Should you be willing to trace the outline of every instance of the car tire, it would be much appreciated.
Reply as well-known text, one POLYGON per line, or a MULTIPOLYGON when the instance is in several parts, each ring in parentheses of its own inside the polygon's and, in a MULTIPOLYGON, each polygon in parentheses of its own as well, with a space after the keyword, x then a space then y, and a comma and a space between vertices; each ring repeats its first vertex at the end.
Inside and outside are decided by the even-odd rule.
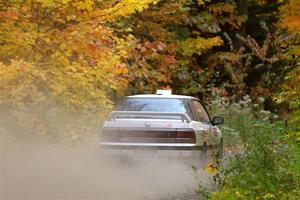
POLYGON ((220 142, 218 146, 217 157, 218 159, 222 159, 224 155, 224 151, 223 138, 220 140, 220 142))
POLYGON ((205 166, 207 161, 207 145, 205 142, 202 146, 202 148, 200 154, 200 164, 203 166, 205 166))

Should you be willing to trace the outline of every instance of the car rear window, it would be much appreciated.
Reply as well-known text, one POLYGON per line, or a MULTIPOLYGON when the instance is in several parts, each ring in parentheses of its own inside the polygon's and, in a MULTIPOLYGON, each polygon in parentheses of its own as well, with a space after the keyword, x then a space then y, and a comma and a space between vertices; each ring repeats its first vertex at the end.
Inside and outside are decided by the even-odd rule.
POLYGON ((189 101, 186 99, 165 98, 126 98, 117 109, 119 111, 142 111, 163 112, 176 112, 185 113, 189 115, 190 117, 191 111, 189 104, 189 101))

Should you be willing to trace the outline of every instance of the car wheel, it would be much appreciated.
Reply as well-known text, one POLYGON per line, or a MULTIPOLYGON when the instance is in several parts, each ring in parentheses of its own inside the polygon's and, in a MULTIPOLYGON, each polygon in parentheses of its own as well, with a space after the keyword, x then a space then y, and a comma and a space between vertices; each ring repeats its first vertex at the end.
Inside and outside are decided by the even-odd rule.
POLYGON ((200 157, 200 161, 201 165, 204 165, 202 166, 206 165, 207 159, 207 147, 206 143, 204 143, 201 150, 200 157))
POLYGON ((223 138, 222 138, 218 146, 217 158, 220 159, 222 159, 224 154, 223 143, 223 138))

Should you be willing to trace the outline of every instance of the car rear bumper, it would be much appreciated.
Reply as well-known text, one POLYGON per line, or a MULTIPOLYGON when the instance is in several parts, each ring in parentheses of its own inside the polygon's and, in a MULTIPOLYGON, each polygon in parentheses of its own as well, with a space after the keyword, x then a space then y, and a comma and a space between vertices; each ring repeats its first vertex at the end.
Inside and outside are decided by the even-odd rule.
POLYGON ((146 149, 101 149, 101 156, 107 159, 114 159, 132 161, 147 161, 164 160, 168 160, 181 161, 191 163, 191 164, 195 162, 196 164, 200 157, 200 150, 183 150, 185 151, 177 150, 168 150, 146 149))
POLYGON ((140 144, 132 143, 120 143, 122 144, 114 143, 101 143, 100 152, 100 156, 104 158, 113 159, 132 161, 147 161, 163 160, 161 161, 168 160, 172 160, 178 162, 178 161, 195 165, 200 162, 201 147, 194 144, 177 144, 173 145, 169 144, 149 143, 140 144))
POLYGON ((203 146, 199 145, 193 144, 184 143, 186 144, 172 143, 130 143, 110 142, 102 142, 100 144, 103 149, 120 149, 118 150, 127 149, 133 149, 131 150, 140 149, 148 149, 167 150, 178 150, 182 151, 197 150, 201 150, 203 146))

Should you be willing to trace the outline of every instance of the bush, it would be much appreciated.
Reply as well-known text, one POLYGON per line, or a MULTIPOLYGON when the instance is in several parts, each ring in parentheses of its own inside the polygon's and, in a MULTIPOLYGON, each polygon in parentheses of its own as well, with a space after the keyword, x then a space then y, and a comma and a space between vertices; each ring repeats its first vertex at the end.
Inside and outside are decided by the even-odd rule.
MULTIPOLYGON (((225 124, 221 128, 224 134, 224 141, 229 140, 238 142, 242 150, 238 154, 234 155, 229 158, 229 164, 225 167, 220 167, 219 172, 216 176, 220 182, 220 191, 211 193, 210 198, 213 199, 300 199, 300 152, 299 144, 291 137, 289 137, 288 130, 283 121, 274 121, 276 116, 267 111, 259 110, 260 106, 252 103, 249 98, 245 98, 242 102, 235 104, 228 105, 223 101, 213 102, 213 111, 225 114, 225 124)), ((233 142, 227 142, 227 146, 233 142)))

